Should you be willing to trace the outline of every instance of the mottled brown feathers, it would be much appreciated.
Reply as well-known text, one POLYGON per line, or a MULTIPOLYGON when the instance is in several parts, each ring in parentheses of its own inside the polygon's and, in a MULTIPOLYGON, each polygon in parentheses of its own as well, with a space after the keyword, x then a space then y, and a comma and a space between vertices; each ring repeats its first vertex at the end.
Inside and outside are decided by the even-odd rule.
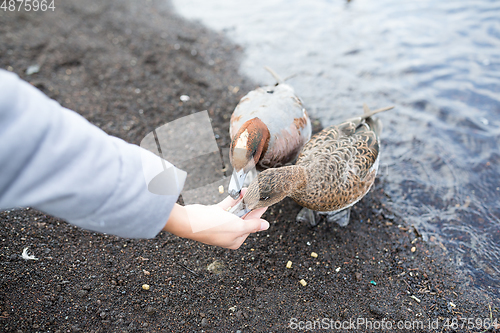
MULTIPOLYGON (((338 211, 350 206, 358 201, 367 193, 374 182, 378 166, 379 148, 379 140, 377 130, 381 124, 369 117, 357 117, 334 126, 329 127, 313 136, 305 145, 298 158, 295 166, 283 168, 270 169, 260 175, 258 179, 251 184, 243 200, 252 209, 276 203, 288 196, 295 200, 300 205, 316 211, 338 211)), ((382 111, 377 110, 370 114, 382 111)))

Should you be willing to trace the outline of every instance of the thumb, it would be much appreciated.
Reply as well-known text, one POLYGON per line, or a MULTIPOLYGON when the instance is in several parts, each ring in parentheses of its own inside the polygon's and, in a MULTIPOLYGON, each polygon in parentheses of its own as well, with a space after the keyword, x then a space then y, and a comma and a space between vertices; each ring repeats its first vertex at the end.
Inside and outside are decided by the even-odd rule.
POLYGON ((270 225, 266 220, 262 219, 247 219, 249 220, 244 220, 245 226, 245 233, 254 233, 259 231, 263 231, 268 229, 270 225))

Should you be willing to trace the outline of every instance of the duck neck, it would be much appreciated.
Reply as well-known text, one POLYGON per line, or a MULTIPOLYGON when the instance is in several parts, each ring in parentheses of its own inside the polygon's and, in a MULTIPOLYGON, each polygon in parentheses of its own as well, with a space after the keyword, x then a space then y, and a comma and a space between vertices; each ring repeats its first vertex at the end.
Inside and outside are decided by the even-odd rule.
POLYGON ((293 197, 294 193, 300 191, 306 187, 307 179, 306 173, 304 167, 295 165, 290 165, 292 166, 287 166, 275 169, 278 173, 280 179, 281 177, 281 184, 283 184, 283 191, 289 196, 293 197))

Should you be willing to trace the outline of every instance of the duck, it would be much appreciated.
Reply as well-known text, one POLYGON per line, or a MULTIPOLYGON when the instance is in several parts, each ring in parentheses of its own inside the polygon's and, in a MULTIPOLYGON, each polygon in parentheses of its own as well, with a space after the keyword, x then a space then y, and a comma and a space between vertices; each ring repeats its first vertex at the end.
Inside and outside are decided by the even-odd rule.
POLYGON ((233 170, 228 188, 229 195, 235 199, 239 198, 241 189, 245 183, 249 174, 256 176, 256 170, 261 171, 270 168, 280 167, 294 162, 306 142, 310 139, 312 128, 309 116, 300 99, 295 93, 293 88, 289 85, 269 67, 264 68, 276 79, 277 83, 271 86, 263 86, 251 91, 240 100, 231 116, 230 123, 230 136, 231 140, 229 153, 229 157, 233 170))
POLYGON ((365 103, 363 104, 364 114, 347 120, 339 124, 331 126, 314 135, 304 146, 294 165, 265 170, 251 183, 243 198, 229 211, 241 217, 254 209, 270 206, 279 202, 286 197, 290 197, 303 208, 296 217, 297 222, 309 222, 312 226, 316 225, 321 215, 326 215, 328 223, 334 221, 343 226, 348 224, 350 216, 350 208, 365 196, 369 191, 374 182, 378 170, 380 153, 380 143, 379 139, 382 127, 381 121, 373 118, 375 114, 392 109, 393 106, 371 111, 365 103))

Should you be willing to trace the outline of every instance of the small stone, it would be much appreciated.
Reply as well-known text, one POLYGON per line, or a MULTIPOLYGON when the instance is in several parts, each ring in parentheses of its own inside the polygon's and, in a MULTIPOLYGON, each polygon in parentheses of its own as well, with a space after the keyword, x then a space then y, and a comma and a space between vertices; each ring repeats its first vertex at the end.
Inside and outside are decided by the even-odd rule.
POLYGON ((205 313, 201 312, 200 315, 200 317, 204 318, 205 317, 205 313))
POLYGON ((286 268, 290 269, 292 266, 292 261, 288 261, 286 265, 286 268))
POLYGON ((203 318, 201 322, 201 326, 203 327, 207 327, 208 326, 208 322, 207 318, 203 318))
POLYGON ((307 284, 307 282, 303 279, 302 278, 299 282, 302 286, 306 286, 307 284))
POLYGON ((318 254, 316 252, 312 252, 311 255, 311 257, 316 258, 318 257, 318 254))
POLYGON ((28 76, 39 72, 40 68, 41 67, 37 64, 36 64, 29 66, 26 71, 26 75, 28 75, 28 76))
POLYGON ((186 102, 190 100, 190 97, 187 95, 182 95, 181 94, 180 99, 182 102, 186 102))
POLYGON ((415 252, 416 251, 416 247, 412 247, 411 250, 411 252, 415 252))
POLYGON ((241 319, 243 315, 242 311, 240 310, 236 312, 235 315, 238 319, 241 319))
POLYGON ((208 271, 213 273, 215 274, 219 274, 223 272, 225 268, 224 264, 221 262, 217 260, 215 260, 215 261, 208 265, 207 268, 208 271))
POLYGON ((151 306, 148 306, 146 309, 146 313, 149 315, 153 315, 156 311, 156 309, 151 306))
POLYGON ((150 286, 147 284, 143 284, 142 287, 142 289, 147 291, 150 290, 150 286))
POLYGON ((373 304, 370 304, 369 307, 370 311, 374 314, 380 317, 384 316, 384 311, 379 307, 373 304))
POLYGON ((89 291, 91 288, 92 287, 88 284, 86 284, 82 286, 82 289, 85 290, 89 291))
POLYGON ((57 292, 60 292, 62 289, 61 285, 57 285, 55 289, 56 289, 57 292))
POLYGON ((334 270, 338 273, 341 269, 341 267, 338 267, 334 270))
POLYGON ((107 316, 106 312, 102 311, 104 312, 102 312, 98 315, 103 319, 105 319, 107 316))
POLYGON ((77 294, 79 298, 80 297, 84 297, 88 295, 88 291, 86 290, 79 290, 77 294))
POLYGON ((355 275, 355 277, 357 281, 361 281, 362 279, 362 274, 358 272, 356 272, 355 275))
POLYGON ((223 194, 224 192, 224 186, 222 185, 220 185, 218 189, 220 194, 223 194))

